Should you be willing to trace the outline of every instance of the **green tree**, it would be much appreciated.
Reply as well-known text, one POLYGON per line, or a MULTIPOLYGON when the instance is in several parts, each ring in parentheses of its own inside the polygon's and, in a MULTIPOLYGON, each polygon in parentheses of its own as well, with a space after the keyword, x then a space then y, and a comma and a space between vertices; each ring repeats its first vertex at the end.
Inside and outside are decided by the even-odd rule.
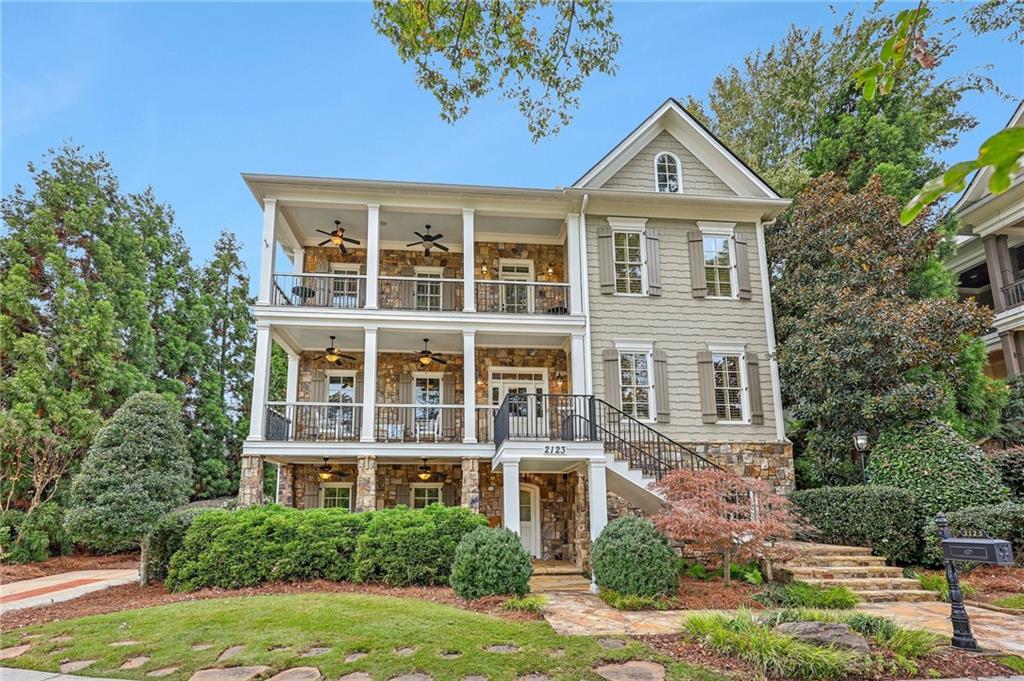
POLYGON ((144 585, 148 583, 148 540, 160 517, 187 501, 192 484, 191 461, 186 449, 179 405, 167 397, 151 392, 140 392, 130 397, 98 433, 71 485, 69 527, 74 535, 94 547, 111 549, 129 545, 141 546, 140 582, 144 585))
POLYGON ((374 28, 393 43, 401 60, 415 64, 418 84, 437 98, 442 119, 452 124, 469 113, 469 103, 497 89, 503 97, 516 102, 535 140, 554 134, 571 121, 571 114, 579 105, 578 94, 587 78, 594 72, 615 74, 614 59, 620 45, 620 36, 613 31, 612 4, 601 0, 521 0, 511 3, 500 0, 464 0, 452 3, 445 0, 374 0, 374 28))

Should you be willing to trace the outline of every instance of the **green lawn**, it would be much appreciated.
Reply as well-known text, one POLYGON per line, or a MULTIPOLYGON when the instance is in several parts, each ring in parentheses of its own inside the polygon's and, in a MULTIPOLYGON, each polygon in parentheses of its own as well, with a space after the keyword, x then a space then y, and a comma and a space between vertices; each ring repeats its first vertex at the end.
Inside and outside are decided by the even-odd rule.
MULTIPOLYGON (((425 671, 439 681, 478 673, 493 679, 511 679, 530 672, 544 672, 557 679, 599 678, 588 670, 602 660, 657 659, 655 653, 631 640, 623 650, 606 650, 594 638, 558 636, 544 621, 520 623, 418 600, 351 594, 305 594, 214 599, 168 605, 33 626, 0 634, 0 648, 26 641, 24 637, 39 634, 31 651, 6 662, 11 666, 56 672, 61 661, 95 659, 95 663, 76 674, 146 680, 146 672, 172 666, 181 667, 166 680, 184 681, 196 670, 213 666, 269 665, 275 672, 295 666, 317 666, 329 681, 351 671, 367 671, 380 681, 404 672, 425 671), (126 672, 118 669, 126 659, 143 655, 152 657, 142 668, 126 672), (225 648, 244 644, 243 652, 219 665, 216 658, 225 648), (514 644, 521 650, 503 654, 484 650, 494 644, 514 644), (316 645, 331 649, 315 657, 302 658, 301 654, 316 645), (344 657, 360 650, 369 654, 356 662, 346 663, 344 657), (192 651, 192 644, 214 644, 209 650, 192 651), (395 650, 407 647, 415 649, 411 655, 401 657, 395 650), (130 646, 112 647, 111 642, 138 641, 130 646), (452 650, 462 654, 449 660, 440 655, 452 650), (70 635, 72 640, 53 642, 50 638, 70 635)), ((719 679, 717 675, 679 663, 666 663, 670 679, 719 679)))
POLYGON ((1016 595, 1005 597, 996 601, 995 604, 999 606, 1009 608, 1024 609, 1024 594, 1016 594, 1016 595))

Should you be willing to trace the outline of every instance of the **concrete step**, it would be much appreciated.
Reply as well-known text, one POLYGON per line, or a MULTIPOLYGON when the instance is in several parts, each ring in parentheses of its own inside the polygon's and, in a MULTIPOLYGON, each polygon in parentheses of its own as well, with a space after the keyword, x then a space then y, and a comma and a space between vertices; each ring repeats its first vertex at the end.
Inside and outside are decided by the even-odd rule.
POLYGON ((533 576, 574 575, 578 576, 582 573, 579 568, 571 562, 557 561, 534 561, 533 566, 533 576))
POLYGON ((888 577, 886 578, 865 578, 831 579, 810 578, 801 580, 810 584, 825 588, 836 586, 844 586, 855 592, 879 590, 911 590, 920 589, 920 583, 916 579, 888 577))
POLYGON ((933 592, 921 589, 913 590, 885 589, 887 590, 869 590, 856 592, 859 598, 866 602, 885 602, 892 601, 917 602, 936 601, 937 599, 933 592))
POLYGON ((577 573, 576 575, 543 575, 535 576, 530 579, 530 586, 531 592, 538 593, 563 591, 586 592, 590 591, 591 584, 590 580, 577 573))
POLYGON ((873 578, 902 578, 903 573, 901 568, 882 565, 858 566, 801 566, 787 565, 781 571, 791 574, 795 580, 806 581, 810 579, 850 579, 873 578))
POLYGON ((885 558, 880 556, 866 555, 844 556, 825 556, 803 555, 787 561, 786 565, 796 567, 854 567, 885 566, 885 558))

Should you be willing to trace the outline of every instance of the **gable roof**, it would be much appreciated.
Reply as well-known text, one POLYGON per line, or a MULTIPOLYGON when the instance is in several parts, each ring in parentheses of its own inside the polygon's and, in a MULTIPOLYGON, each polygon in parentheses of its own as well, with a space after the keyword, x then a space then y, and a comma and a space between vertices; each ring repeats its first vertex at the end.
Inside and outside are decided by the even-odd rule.
POLYGON ((739 196, 751 198, 781 198, 779 194, 759 175, 725 146, 716 136, 674 98, 669 98, 572 185, 576 188, 599 188, 662 131, 667 131, 675 137, 739 196))
MULTIPOLYGON (((992 170, 989 165, 975 172, 970 182, 964 192, 952 207, 953 213, 960 213, 989 194, 988 185, 992 170)), ((1024 126, 1024 99, 1018 105, 1004 129, 1014 127, 1024 126)))

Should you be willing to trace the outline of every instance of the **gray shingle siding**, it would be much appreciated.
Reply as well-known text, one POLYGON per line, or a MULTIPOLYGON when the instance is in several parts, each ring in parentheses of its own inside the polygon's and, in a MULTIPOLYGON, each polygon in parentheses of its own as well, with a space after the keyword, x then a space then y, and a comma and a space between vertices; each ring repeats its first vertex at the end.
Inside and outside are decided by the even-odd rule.
POLYGON ((655 192, 655 180, 654 159, 659 152, 667 151, 677 155, 682 165, 682 193, 689 194, 725 196, 736 196, 736 193, 681 144, 676 138, 666 131, 661 131, 645 148, 640 151, 617 172, 603 184, 603 188, 655 192))
POLYGON ((694 221, 651 219, 646 225, 657 229, 660 239, 662 295, 658 297, 601 295, 597 229, 609 226, 606 217, 588 215, 586 232, 591 323, 593 394, 604 395, 603 350, 614 346, 616 340, 653 340, 656 348, 666 351, 671 414, 669 423, 652 424, 656 429, 681 442, 744 442, 777 441, 770 369, 756 234, 754 224, 738 224, 735 229, 748 237, 752 300, 694 299, 691 295, 687 232, 699 229, 694 221), (765 424, 704 424, 702 420, 696 354, 710 343, 742 343, 758 355, 765 424))

